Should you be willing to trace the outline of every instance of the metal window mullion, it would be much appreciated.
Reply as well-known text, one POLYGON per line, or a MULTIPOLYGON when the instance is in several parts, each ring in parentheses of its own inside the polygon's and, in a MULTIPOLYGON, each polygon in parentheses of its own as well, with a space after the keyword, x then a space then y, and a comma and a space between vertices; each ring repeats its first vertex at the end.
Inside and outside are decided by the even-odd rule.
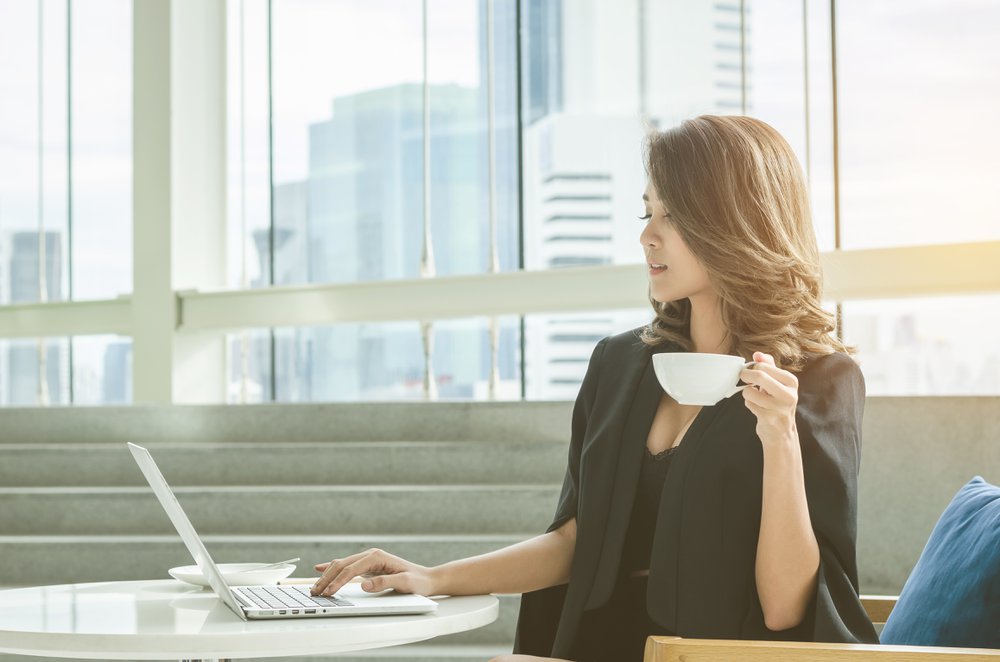
POLYGON ((739 25, 740 29, 740 59, 741 81, 740 92, 741 90, 741 114, 747 115, 747 83, 746 62, 747 58, 746 45, 746 32, 745 28, 746 18, 746 0, 740 0, 740 21, 739 25))
POLYGON ((648 73, 646 65, 647 33, 646 29, 647 17, 647 5, 646 0, 638 0, 638 15, 637 36, 638 61, 639 111, 640 117, 644 123, 649 120, 648 97, 648 73))
POLYGON ((809 63, 808 14, 808 0, 802 0, 803 50, 804 109, 805 145, 805 171, 808 189, 811 193, 811 172, 812 162, 811 158, 810 89, 809 63))
MULTIPOLYGON (((43 85, 44 75, 44 8, 43 3, 39 0, 37 15, 37 75, 38 85, 37 106, 38 138, 38 244, 37 253, 38 289, 39 303, 48 302, 47 289, 47 281, 45 273, 46 263, 44 211, 44 89, 43 85)), ((38 364, 38 379, 37 396, 40 407, 50 405, 50 399, 47 376, 46 344, 44 336, 39 336, 37 340, 38 364)))
MULTIPOLYGON (((239 0, 238 6, 239 14, 238 30, 239 34, 239 74, 239 112, 240 194, 240 289, 248 289, 246 258, 247 231, 246 220, 246 158, 245 143, 246 137, 245 114, 246 103, 245 98, 245 0, 239 0)), ((240 334, 239 342, 239 372, 240 376, 239 403, 246 404, 248 399, 249 367, 249 330, 243 329, 240 334)), ((227 350, 227 363, 229 353, 227 350)))
MULTIPOLYGON (((832 105, 833 190, 834 212, 834 250, 839 252, 842 248, 841 226, 840 219, 840 169, 839 146, 839 116, 837 62, 836 11, 836 0, 830 0, 831 69, 832 105)), ((839 300, 836 304, 836 333, 839 340, 843 341, 843 305, 839 300)))
MULTIPOLYGON (((72 0, 66 0, 66 32, 67 100, 66 107, 67 129, 67 233, 68 285, 68 300, 73 301, 74 266, 73 255, 74 238, 73 225, 72 164, 73 160, 72 143, 72 0)), ((74 372, 74 338, 70 334, 68 342, 68 380, 69 404, 75 403, 74 372)))
MULTIPOLYGON (((268 37, 267 60, 268 120, 268 128, 269 215, 268 282, 273 287, 275 283, 275 242, 274 147, 273 56, 273 0, 268 0, 267 33, 268 37)), ((269 369, 270 397, 271 401, 276 401, 276 340, 274 326, 268 328, 269 336, 269 369)))
MULTIPOLYGON (((524 154, 523 143, 523 106, 522 29, 522 14, 523 4, 522 0, 513 0, 515 4, 515 105, 515 126, 517 145, 517 188, 518 257, 517 271, 523 271, 525 267, 524 216, 524 188, 523 183, 524 175, 523 158, 524 154)), ((524 315, 519 315, 519 354, 520 388, 521 400, 526 399, 526 321, 524 315)))
MULTIPOLYGON (((423 246, 420 267, 421 278, 433 278, 435 274, 431 228, 430 151, 430 110, 428 64, 428 0, 422 0, 422 92, 423 136, 423 201, 424 211, 423 246)), ((424 384, 424 395, 427 400, 437 399, 437 392, 433 369, 433 341, 434 325, 432 319, 423 319, 420 323, 425 365, 424 384)))
MULTIPOLYGON (((495 109, 495 59, 494 36, 495 25, 494 0, 487 0, 486 40, 487 48, 487 148, 489 243, 489 273, 494 274, 499 273, 499 263, 497 247, 496 209, 497 192, 496 173, 496 132, 495 109)), ((490 356, 490 371, 488 381, 488 400, 496 400, 499 381, 498 361, 499 339, 499 327, 498 316, 492 315, 489 322, 490 356)))

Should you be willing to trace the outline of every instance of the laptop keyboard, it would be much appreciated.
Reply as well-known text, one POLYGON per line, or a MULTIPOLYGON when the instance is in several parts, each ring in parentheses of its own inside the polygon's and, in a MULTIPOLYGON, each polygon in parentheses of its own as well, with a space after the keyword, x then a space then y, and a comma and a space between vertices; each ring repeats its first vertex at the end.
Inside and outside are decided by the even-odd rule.
POLYGON ((330 607, 355 606, 349 601, 334 597, 310 596, 309 587, 304 585, 273 585, 275 586, 243 587, 241 590, 256 600, 259 605, 265 605, 269 608, 278 610, 291 609, 307 609, 319 607, 330 607))

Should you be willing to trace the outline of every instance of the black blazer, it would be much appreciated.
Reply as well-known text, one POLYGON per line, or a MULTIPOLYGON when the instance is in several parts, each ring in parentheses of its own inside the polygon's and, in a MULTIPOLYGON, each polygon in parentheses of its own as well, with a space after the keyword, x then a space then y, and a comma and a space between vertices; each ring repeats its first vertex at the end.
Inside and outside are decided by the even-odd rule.
MULTIPOLYGON (((800 374, 796 422, 801 444, 806 493, 811 521, 820 551, 819 583, 802 624, 779 633, 766 628, 755 582, 755 560, 761 515, 763 452, 756 430, 756 417, 745 407, 741 392, 700 411, 685 434, 668 470, 656 525, 648 583, 647 609, 652 620, 681 637, 877 643, 877 635, 859 600, 855 547, 857 491, 865 384, 859 367, 848 355, 837 353, 813 359, 800 374)), ((638 329, 599 341, 593 353, 573 411, 568 466, 551 531, 576 516, 577 537, 569 584, 523 595, 514 652, 569 658, 583 611, 599 607, 610 598, 616 579, 647 437, 662 393, 650 362, 653 353, 683 350, 675 344, 651 348, 639 341, 638 329)))

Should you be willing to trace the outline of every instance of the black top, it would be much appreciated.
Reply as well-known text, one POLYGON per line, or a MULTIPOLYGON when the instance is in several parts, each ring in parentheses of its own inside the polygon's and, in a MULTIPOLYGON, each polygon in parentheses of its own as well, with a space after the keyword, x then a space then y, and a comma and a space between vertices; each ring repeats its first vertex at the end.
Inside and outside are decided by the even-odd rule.
MULTIPOLYGON (((813 357, 798 374, 799 386, 796 419, 810 519, 819 548, 818 583, 801 624, 777 633, 766 628, 755 581, 755 558, 760 526, 763 483, 763 448, 756 434, 756 420, 740 393, 700 410, 671 459, 669 480, 665 481, 653 536, 647 595, 647 612, 654 622, 682 637, 877 643, 876 633, 859 599, 856 557, 857 491, 865 385, 858 364, 843 352, 813 357)), ((663 392, 652 368, 652 354, 684 350, 672 342, 652 349, 641 341, 638 329, 601 340, 596 346, 573 411, 567 470, 550 532, 575 517, 577 534, 569 582, 565 586, 549 656, 567 657, 572 653, 584 612, 607 603, 618 583, 625 540, 643 463, 645 442, 663 392)), ((521 599, 522 615, 537 605, 530 592, 521 599)), ((521 626, 529 622, 521 619, 514 651, 523 652, 521 626)))
POLYGON ((654 455, 646 448, 643 457, 637 489, 622 553, 621 574, 627 578, 633 571, 649 569, 651 553, 659 505, 671 458, 679 447, 675 446, 654 455))

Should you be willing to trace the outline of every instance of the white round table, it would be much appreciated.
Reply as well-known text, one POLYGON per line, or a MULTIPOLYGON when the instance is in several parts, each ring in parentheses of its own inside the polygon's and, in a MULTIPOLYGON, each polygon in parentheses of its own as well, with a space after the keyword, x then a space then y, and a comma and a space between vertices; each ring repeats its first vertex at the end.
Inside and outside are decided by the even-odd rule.
POLYGON ((172 580, 157 580, 45 586, 0 591, 0 652, 27 655, 97 659, 219 659, 332 654, 404 644, 481 627, 496 620, 499 609, 497 597, 490 595, 434 598, 440 605, 434 614, 395 616, 310 618, 273 621, 243 621, 228 609, 213 592, 172 580))

